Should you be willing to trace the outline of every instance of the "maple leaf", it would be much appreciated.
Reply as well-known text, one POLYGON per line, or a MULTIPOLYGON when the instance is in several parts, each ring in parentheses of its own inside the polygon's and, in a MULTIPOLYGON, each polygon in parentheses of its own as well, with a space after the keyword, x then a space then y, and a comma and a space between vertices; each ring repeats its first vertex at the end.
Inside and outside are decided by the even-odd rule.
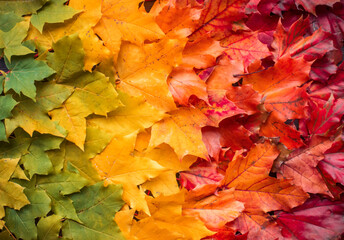
POLYGON ((166 169, 156 162, 146 157, 131 157, 130 155, 134 148, 136 137, 136 133, 118 138, 115 137, 104 150, 101 154, 92 159, 92 163, 99 173, 101 178, 104 179, 106 184, 112 183, 121 184, 123 185, 123 199, 133 208, 144 211, 149 214, 148 206, 145 202, 144 197, 140 199, 140 194, 136 192, 138 191, 137 186, 147 181, 148 179, 156 177, 166 169), (130 168, 128 168, 127 162, 130 161, 130 168), (138 195, 136 199, 134 195, 138 195))
POLYGON ((184 42, 176 39, 169 39, 165 38, 157 43, 146 44, 141 48, 133 44, 123 43, 117 61, 117 69, 120 80, 118 88, 133 96, 143 96, 147 101, 147 102, 161 110, 168 111, 174 110, 176 108, 171 94, 168 90, 166 80, 173 67, 177 64, 184 46, 184 42))
POLYGON ((342 216, 343 210, 343 200, 335 201, 331 201, 327 199, 322 199, 317 196, 308 200, 302 205, 294 209, 289 213, 283 212, 279 212, 276 214, 277 222, 282 228, 283 237, 295 239, 312 239, 323 238, 334 239, 339 238, 344 229, 342 224, 343 220, 342 216), (326 212, 331 212, 331 214, 326 214, 326 212))
POLYGON ((258 32, 242 32, 233 34, 221 41, 222 46, 226 48, 225 52, 228 54, 229 58, 233 60, 242 61, 245 68, 249 67, 249 64, 257 60, 262 59, 271 55, 271 54, 266 44, 263 44, 258 38, 258 32))
POLYGON ((10 72, 6 75, 4 89, 6 94, 11 88, 18 94, 22 93, 26 96, 34 100, 36 96, 36 88, 34 82, 37 81, 42 81, 46 78, 52 75, 55 71, 48 66, 45 62, 41 61, 35 60, 32 55, 30 55, 23 57, 13 57, 11 62, 5 61, 7 66, 10 72))
POLYGON ((47 112, 48 112, 56 108, 59 108, 64 101, 73 93, 73 88, 74 87, 65 85, 59 84, 54 83, 56 82, 40 82, 36 83, 36 102, 41 108, 47 112))
POLYGON ((50 239, 54 239, 58 238, 60 229, 61 229, 62 225, 61 217, 57 215, 49 215, 51 216, 44 217, 39 220, 37 224, 37 233, 38 239, 45 239, 43 238, 50 239))
POLYGON ((106 116, 108 112, 115 110, 121 103, 117 98, 117 93, 112 85, 102 73, 94 71, 93 73, 85 73, 80 75, 72 80, 68 80, 68 84, 74 85, 74 93, 63 103, 62 108, 56 109, 49 113, 53 121, 57 121, 64 128, 68 131, 67 139, 75 143, 79 147, 83 150, 83 145, 86 135, 86 117, 93 113, 98 115, 102 115, 106 116), (85 101, 85 99, 89 99, 91 101, 85 101))
POLYGON ((119 107, 114 111, 109 113, 106 118, 102 117, 96 117, 88 120, 87 123, 90 126, 97 126, 105 131, 109 133, 113 136, 124 136, 134 132, 138 130, 142 130, 150 127, 156 122, 160 120, 165 116, 163 112, 156 109, 146 102, 145 102, 143 98, 130 96, 119 91, 119 98, 124 106, 119 107))
POLYGON ((303 190, 312 193, 321 193, 331 195, 326 185, 317 169, 315 168, 319 162, 324 158, 323 153, 332 146, 332 141, 328 139, 320 137, 315 137, 311 139, 308 147, 304 147, 296 150, 288 156, 288 160, 281 165, 281 177, 291 179, 295 185, 302 187, 303 190))
POLYGON ((232 102, 239 108, 245 111, 245 113, 249 114, 250 115, 255 113, 258 112, 258 104, 259 106, 261 100, 261 96, 249 85, 244 85, 242 86, 235 86, 237 87, 229 86, 227 88, 226 97, 232 102))
POLYGON ((130 210, 117 214, 115 218, 120 228, 128 239, 151 239, 155 237, 174 240, 176 238, 197 240, 213 233, 207 229, 201 221, 192 217, 182 215, 182 204, 185 202, 184 191, 179 191, 178 193, 170 196, 160 196, 156 198, 148 198, 148 203, 149 209, 152 215, 144 218, 139 221, 132 220, 133 216, 133 212, 130 210))
POLYGON ((101 180, 96 170, 92 166, 90 159, 94 158, 98 154, 104 150, 104 149, 111 140, 112 136, 97 127, 87 127, 86 132, 86 138, 83 151, 74 144, 69 142, 64 141, 61 145, 60 149, 52 151, 47 152, 53 164, 55 174, 64 171, 69 170, 78 173, 83 177, 93 184, 101 180))
POLYGON ((45 216, 51 209, 50 205, 51 201, 47 194, 44 190, 36 189, 25 189, 25 193, 31 203, 18 211, 14 210, 10 208, 6 208, 6 217, 5 215, 6 226, 18 237, 28 239, 37 239, 37 229, 35 225, 35 218, 45 216))
POLYGON ((102 181, 94 185, 86 187, 79 193, 71 195, 72 202, 79 217, 83 224, 71 220, 67 220, 63 223, 62 230, 63 236, 74 239, 84 239, 90 237, 94 239, 124 239, 113 219, 116 212, 120 209, 123 204, 121 197, 121 187, 118 185, 109 185, 108 187, 104 187, 102 181))
POLYGON ((188 190, 194 189, 196 187, 200 187, 203 185, 215 184, 219 182, 223 179, 223 175, 217 172, 217 164, 203 161, 204 162, 198 162, 194 163, 188 171, 183 171, 179 172, 180 178, 180 184, 188 190))
POLYGON ((260 130, 260 134, 267 137, 280 137, 279 141, 285 145, 288 149, 293 149, 298 148, 304 146, 304 144, 301 138, 300 139, 301 134, 295 129, 293 127, 286 124, 280 121, 277 117, 274 111, 269 116, 265 123, 262 124, 260 130))
POLYGON ((186 106, 188 105, 189 98, 193 95, 198 97, 200 99, 207 101, 208 95, 206 90, 206 86, 205 82, 201 80, 197 74, 195 73, 193 69, 184 67, 178 67, 174 68, 170 75, 169 75, 167 83, 168 83, 169 89, 175 101, 180 104, 186 106))
POLYGON ((235 200, 234 193, 234 189, 220 191, 215 195, 210 195, 214 190, 217 186, 212 187, 211 183, 204 186, 199 185, 199 187, 189 192, 186 198, 186 202, 183 206, 183 214, 196 217, 204 222, 209 229, 215 229, 222 228, 226 223, 231 221, 238 217, 244 209, 244 204, 240 202, 235 200))
POLYGON ((29 148, 27 154, 23 155, 21 159, 21 162, 24 166, 28 173, 31 177, 35 174, 46 175, 52 170, 53 166, 47 154, 45 153, 47 150, 58 149, 63 139, 59 138, 49 135, 37 136, 36 134, 33 138, 29 148))
POLYGON ((8 118, 12 116, 11 112, 12 110, 18 103, 13 99, 11 94, 8 94, 4 96, 0 96, 0 104, 1 108, 0 119, 1 120, 8 118))
POLYGON ((265 95, 267 100, 271 95, 284 89, 299 86, 306 82, 308 78, 311 63, 307 62, 303 58, 299 58, 293 59, 289 55, 285 55, 280 58, 274 66, 268 69, 261 72, 251 74, 251 75, 244 76, 244 84, 252 84, 253 88, 260 93, 265 95), (289 67, 283 67, 287 65, 289 67))
POLYGON ((34 13, 39 9, 47 2, 50 0, 34 0, 24 4, 23 5, 23 1, 6 1, 5 3, 1 4, 0 9, 1 12, 13 12, 18 15, 24 15, 34 13))
POLYGON ((344 156, 343 152, 338 152, 336 153, 331 153, 325 154, 325 158, 321 161, 319 162, 318 166, 322 171, 327 173, 334 181, 342 184, 342 186, 344 182, 343 173, 344 163, 343 158, 344 160, 344 156))
POLYGON ((334 75, 327 80, 326 84, 324 83, 313 83, 313 84, 310 88, 312 97, 320 98, 326 100, 328 100, 332 94, 335 99, 342 98, 344 93, 343 92, 342 84, 343 84, 341 80, 342 77, 344 72, 343 71, 344 64, 341 64, 338 68, 335 75, 334 75))
POLYGON ((180 159, 189 154, 203 158, 207 158, 207 152, 204 144, 202 141, 201 131, 201 127, 205 126, 208 120, 199 110, 190 108, 180 108, 175 111, 170 113, 170 116, 156 123, 152 127, 152 135, 149 147, 153 148, 163 143, 169 144, 174 150, 180 159))
POLYGON ((17 127, 21 127, 23 129, 32 136, 33 132, 36 131, 43 134, 51 134, 56 136, 63 137, 66 135, 66 131, 60 126, 55 122, 50 119, 46 113, 42 110, 38 104, 34 103, 31 99, 23 98, 15 107, 12 111, 12 117, 5 119, 6 135, 9 136, 17 127))
MULTIPOLYGON (((153 196, 157 196, 161 194, 166 196, 170 195, 175 194, 179 191, 178 183, 176 178, 176 174, 189 169, 190 165, 196 161, 196 157, 191 155, 185 156, 180 162, 180 160, 174 151, 170 146, 166 144, 162 144, 157 147, 150 150, 147 149, 149 139, 145 141, 146 146, 145 150, 139 156, 147 157, 155 161, 165 168, 168 169, 155 178, 149 180, 142 184, 142 189, 150 190, 153 196)), ((138 143, 136 143, 136 149, 138 143)))
POLYGON ((2 198, 0 202, 0 229, 3 225, 3 221, 1 220, 5 215, 4 206, 10 207, 19 210, 24 206, 30 203, 26 196, 23 192, 24 189, 20 185, 10 181, 9 180, 14 172, 19 161, 19 158, 2 158, 0 161, 0 171, 1 175, 0 180, 0 191, 2 195, 2 198))
POLYGON ((295 3, 298 5, 302 5, 306 11, 307 11, 315 15, 316 15, 316 13, 315 9, 317 5, 326 5, 331 7, 335 3, 339 1, 333 0, 317 0, 313 1, 307 0, 295 0, 295 3))
POLYGON ((307 113, 306 108, 308 105, 308 96, 306 91, 307 85, 303 87, 295 87, 283 89, 269 95, 268 99, 264 99, 264 105, 267 111, 273 111, 275 115, 279 120, 283 122, 289 119, 301 119, 307 117, 307 113))
POLYGON ((199 69, 206 68, 216 65, 216 58, 222 54, 225 48, 221 47, 220 42, 208 37, 203 37, 192 42, 189 41, 186 45, 183 51, 183 57, 182 62, 184 66, 199 68, 199 69))
POLYGON ((2 13, 0 17, 0 30, 4 32, 7 32, 11 30, 17 23, 22 21, 22 18, 12 12, 7 12, 9 13, 2 13))
POLYGON ((250 137, 253 134, 248 130, 234 118, 229 118, 224 120, 220 123, 218 128, 214 128, 208 126, 202 129, 202 137, 209 152, 209 153, 214 159, 219 160, 219 154, 222 148, 230 148, 234 151, 244 149, 249 149, 253 143, 250 137))
POLYGON ((4 47, 4 53, 8 61, 11 62, 11 57, 13 56, 24 55, 35 52, 30 49, 22 44, 22 42, 25 38, 27 34, 27 32, 29 28, 29 21, 22 21, 18 23, 9 31, 7 32, 0 31, 0 49, 4 47))
POLYGON ((161 29, 164 33, 171 37, 186 37, 191 34, 193 30, 197 27, 198 21, 201 15, 201 9, 193 8, 189 5, 183 4, 179 1, 173 0, 175 1, 169 1, 165 5, 161 4, 159 13, 155 19, 157 23, 161 29))
POLYGON ((214 35, 218 35, 222 37, 227 35, 232 29, 232 23, 241 19, 245 17, 244 11, 247 0, 228 0, 224 1, 216 0, 212 0, 210 1, 206 1, 204 6, 202 10, 201 16, 196 29, 195 29, 189 39, 195 39, 203 35, 209 34, 214 35))
POLYGON ((247 233, 247 240, 255 239, 259 240, 272 239, 283 239, 280 226, 275 222, 271 221, 273 220, 271 216, 265 213, 259 212, 243 212, 241 216, 240 216, 234 221, 230 223, 230 227, 242 233, 247 233))
POLYGON ((115 2, 113 1, 107 0, 102 2, 102 17, 97 25, 94 29, 95 33, 99 35, 115 57, 120 50, 121 42, 123 40, 139 45, 143 44, 145 40, 152 41, 162 38, 164 34, 150 15, 140 10, 138 7, 140 0, 136 0, 130 2, 123 0, 115 2))
POLYGON ((56 72, 55 78, 57 83, 63 82, 67 80, 78 76, 83 73, 83 69, 84 51, 82 47, 82 43, 78 35, 74 34, 75 35, 66 36, 60 39, 60 40, 53 44, 54 53, 47 56, 48 63, 56 72))
MULTIPOLYGON (((310 120, 307 122, 307 126, 311 134, 326 134, 334 129, 339 126, 340 120, 344 113, 343 108, 344 99, 337 99, 336 101, 332 95, 331 96, 328 100, 322 107, 318 106, 318 110, 316 111, 312 111, 310 120)), ((314 106, 315 109, 316 103, 314 103, 310 106, 314 106)))
POLYGON ((288 210, 303 203, 309 196, 299 188, 291 185, 290 181, 282 180, 278 180, 269 176, 268 175, 274 160, 278 155, 278 149, 268 141, 263 144, 258 144, 249 151, 245 158, 238 154, 228 165, 225 177, 222 181, 221 184, 229 188, 234 186, 235 190, 234 194, 236 200, 243 202, 246 210, 262 210, 266 212, 279 209, 283 209, 288 210))
POLYGON ((50 0, 39 10, 34 14, 32 14, 31 19, 31 24, 35 27, 42 33, 43 27, 45 23, 55 23, 62 22, 73 17, 76 13, 80 12, 68 6, 64 5, 65 1, 66 0, 50 0))

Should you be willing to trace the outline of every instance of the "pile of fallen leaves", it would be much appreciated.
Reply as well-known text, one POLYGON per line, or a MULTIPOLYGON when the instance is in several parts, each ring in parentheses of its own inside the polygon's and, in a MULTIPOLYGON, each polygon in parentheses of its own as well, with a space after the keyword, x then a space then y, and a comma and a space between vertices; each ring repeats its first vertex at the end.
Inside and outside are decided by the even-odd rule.
POLYGON ((121 239, 174 240, 182 239, 253 240, 298 239, 307 240, 340 239, 344 229, 344 140, 343 136, 344 88, 343 38, 344 30, 344 0, 171 0, 146 1, 138 0, 20 0, 16 1, 0 1, 0 50, 2 65, 0 86, 0 239, 67 239, 117 240, 121 239))

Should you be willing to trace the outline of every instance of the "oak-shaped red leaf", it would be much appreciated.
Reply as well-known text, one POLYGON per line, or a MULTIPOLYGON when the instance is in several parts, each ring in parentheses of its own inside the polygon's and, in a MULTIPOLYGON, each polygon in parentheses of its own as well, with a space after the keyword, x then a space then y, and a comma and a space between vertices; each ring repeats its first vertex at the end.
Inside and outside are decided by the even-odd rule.
POLYGON ((244 209, 244 204, 240 202, 235 200, 234 195, 234 189, 226 189, 213 194, 213 188, 208 185, 204 185, 193 190, 189 192, 186 196, 185 203, 183 206, 183 214, 185 215, 192 216, 198 218, 205 223, 206 226, 210 229, 218 229, 224 227, 226 223, 232 221, 239 216, 244 209))
POLYGON ((317 164, 324 158, 324 152, 331 147, 332 143, 330 139, 322 137, 313 137, 308 147, 301 148, 293 152, 288 156, 288 160, 283 163, 280 168, 281 174, 278 175, 279 178, 291 179, 294 185, 301 187, 305 192, 327 194, 332 196, 323 179, 321 175, 316 168, 317 164))
POLYGON ((194 95, 203 100, 207 102, 208 100, 208 95, 206 90, 206 86, 205 82, 201 80, 192 68, 183 67, 177 67, 173 69, 168 78, 167 82, 171 93, 175 101, 181 105, 188 106, 188 101, 191 95, 194 95))
POLYGON ((259 144, 254 147, 248 152, 246 158, 241 155, 236 155, 232 161, 228 165, 225 177, 220 184, 229 188, 234 187, 235 189, 235 199, 245 204, 245 210, 250 211, 262 211, 266 212, 281 209, 288 210, 303 203, 309 196, 299 188, 291 185, 289 180, 280 180, 270 177, 268 174, 275 159, 278 156, 279 152, 275 146, 268 142, 263 143, 265 144, 259 144))
POLYGON ((197 187, 208 184, 216 184, 222 180, 224 176, 217 171, 217 164, 202 160, 201 162, 197 162, 190 167, 190 170, 186 171, 183 171, 179 172, 180 176, 180 182, 181 186, 182 186, 188 190, 192 190, 193 189, 197 186, 197 187))
POLYGON ((343 216, 344 208, 344 203, 343 199, 336 201, 331 201, 327 199, 323 199, 318 196, 315 196, 308 200, 302 205, 293 209, 291 212, 279 212, 276 214, 277 222, 282 228, 282 233, 285 238, 296 240, 307 240, 330 239, 340 239, 341 235, 344 231, 344 220, 343 216))
POLYGON ((228 54, 229 58, 233 60, 242 61, 245 69, 253 62, 264 58, 271 55, 271 53, 268 48, 267 45, 262 43, 258 38, 258 32, 251 32, 243 31, 245 32, 240 32, 236 34, 232 34, 227 38, 222 41, 222 46, 226 48, 226 53, 228 54))
POLYGON ((192 40, 199 38, 204 35, 209 34, 213 36, 216 35, 221 38, 228 35, 232 29, 232 22, 240 20, 246 17, 244 12, 246 3, 249 1, 247 0, 210 0, 204 2, 205 6, 203 9, 200 19, 198 23, 198 26, 189 38, 192 40))
POLYGON ((273 221, 272 217, 268 214, 261 212, 248 212, 244 211, 237 219, 229 224, 232 228, 236 230, 241 232, 242 234, 247 233, 247 240, 261 240, 274 239, 278 239, 282 240, 283 238, 281 232, 281 227, 277 225, 277 223, 273 221))
POLYGON ((275 112, 272 112, 268 118, 267 121, 262 124, 260 130, 260 135, 268 137, 280 137, 279 141, 285 145, 288 149, 293 149, 298 148, 304 146, 304 144, 301 138, 300 137, 300 132, 291 126, 286 124, 278 119, 275 112))
POLYGON ((339 99, 335 100, 332 94, 331 96, 323 106, 317 106, 320 105, 313 101, 310 104, 311 117, 307 123, 308 130, 313 134, 326 134, 330 133, 336 129, 340 125, 342 117, 344 113, 344 99, 339 99))

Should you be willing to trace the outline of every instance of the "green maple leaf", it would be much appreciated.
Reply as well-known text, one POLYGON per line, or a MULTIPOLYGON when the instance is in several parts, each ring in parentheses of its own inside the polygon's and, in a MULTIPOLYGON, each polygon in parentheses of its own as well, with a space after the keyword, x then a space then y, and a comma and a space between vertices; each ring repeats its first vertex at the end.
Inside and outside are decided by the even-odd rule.
MULTIPOLYGON (((14 172, 19 161, 19 158, 0 158, 0 215, 0 219, 5 216, 4 205, 12 208, 19 209, 30 203, 27 198, 23 192, 23 187, 13 182, 8 181, 14 172)), ((0 221, 0 229, 2 225, 2 221, 0 221)))
POLYGON ((57 194, 66 195, 71 194, 78 191, 85 186, 88 182, 85 178, 81 177, 79 174, 66 172, 62 172, 62 173, 56 175, 42 176, 39 177, 36 184, 41 188, 52 194, 56 195, 57 194))
POLYGON ((20 57, 13 57, 12 63, 5 60, 7 67, 10 71, 6 76, 5 81, 5 93, 11 89, 12 89, 18 94, 22 93, 31 99, 35 100, 36 92, 36 88, 34 82, 37 81, 41 81, 48 77, 52 75, 55 71, 48 66, 45 62, 34 59, 32 55, 20 57))
POLYGON ((11 30, 17 23, 22 21, 23 19, 17 15, 12 12, 7 12, 9 13, 0 14, 0 30, 4 32, 7 32, 11 30))
MULTIPOLYGON (((10 117, 12 115, 11 112, 14 107, 17 103, 14 99, 13 99, 11 94, 7 94, 9 95, 1 96, 0 97, 0 120, 10 117)), ((1 121, 0 122, 0 141, 7 141, 6 133, 4 123, 1 121)))
POLYGON ((36 184, 40 189, 44 189, 52 200, 52 209, 57 215, 78 221, 80 221, 73 206, 72 201, 69 197, 63 195, 73 194, 71 193, 77 192, 89 182, 84 178, 79 175, 79 174, 67 172, 62 172, 56 175, 40 176, 37 180, 36 184))
POLYGON ((49 1, 50 0, 29 0, 31 1, 23 0, 17 0, 13 1, 5 0, 7 1, 2 1, 1 5, 0 3, 0 13, 2 14, 1 12, 13 12, 18 15, 24 15, 34 13, 44 5, 45 3, 49 1))
POLYGON ((18 238, 22 238, 26 240, 37 239, 37 229, 35 223, 35 218, 44 216, 50 211, 51 207, 50 208, 51 201, 47 194, 46 194, 44 190, 36 189, 32 189, 26 188, 25 193, 29 200, 31 204, 24 207, 18 211, 6 207, 6 214, 5 219, 6 225, 18 238))
POLYGON ((11 138, 8 143, 6 142, 0 142, 0 159, 12 158, 12 159, 16 158, 20 158, 23 155, 27 153, 27 149, 28 149, 31 143, 31 139, 29 135, 21 129, 16 129, 18 130, 14 131, 15 138, 11 138))
POLYGON ((52 120, 59 122, 60 125, 68 131, 67 140, 68 140, 76 144, 83 151, 86 134, 86 122, 85 117, 86 117, 93 113, 98 115, 102 115, 106 116, 108 112, 115 110, 118 107, 122 105, 120 101, 117 97, 118 95, 113 86, 105 76, 99 72, 94 72, 92 73, 84 73, 74 79, 69 79, 67 83, 72 86, 74 86, 74 92, 66 101, 61 108, 53 110, 49 114, 52 118, 52 120))
POLYGON ((3 141, 7 142, 5 141, 7 141, 6 130, 3 122, 1 120, 0 123, 0 142, 3 141))
POLYGON ((1 96, 0 97, 0 120, 2 120, 11 116, 12 115, 11 112, 15 105, 19 104, 13 99, 11 94, 7 94, 9 95, 1 96))
POLYGON ((83 73, 84 61, 84 57, 85 55, 81 40, 77 33, 72 35, 63 37, 60 40, 53 44, 54 53, 52 53, 47 56, 47 60, 50 67, 56 71, 56 82, 63 82, 69 79, 76 77, 82 73, 83 73))
POLYGON ((87 134, 86 135, 85 147, 84 152, 74 144, 65 141, 61 144, 61 148, 59 150, 49 151, 48 154, 54 165, 55 172, 59 172, 63 169, 66 170, 70 170, 80 174, 83 177, 87 179, 90 183, 94 184, 100 180, 99 176, 97 172, 93 167, 91 163, 90 159, 94 157, 104 149, 111 140, 111 135, 110 135, 97 128, 90 127, 86 129, 87 134))
POLYGON ((34 137, 32 142, 28 150, 28 153, 23 156, 21 160, 25 168, 28 172, 31 177, 35 174, 46 175, 54 168, 48 156, 45 151, 53 149, 58 149, 60 145, 64 138, 60 138, 50 135, 39 135, 34 137))
POLYGON ((61 217, 57 215, 51 215, 47 217, 45 217, 40 219, 37 225, 38 237, 38 239, 50 240, 54 240, 58 239, 59 235, 59 232, 62 226, 62 224, 61 217))
POLYGON ((52 109, 60 107, 63 102, 73 93, 74 89, 72 86, 63 85, 61 84, 57 84, 54 82, 37 82, 36 84, 37 90, 36 101, 40 106, 43 109, 47 112, 51 111, 52 109))
POLYGON ((23 45, 22 44, 23 39, 24 40, 27 35, 27 32, 29 28, 29 21, 24 21, 17 23, 10 31, 6 32, 0 31, 0 49, 4 47, 4 53, 8 61, 11 62, 11 57, 17 55, 26 55, 30 53, 35 53, 27 47, 23 45))
POLYGON ((108 187, 104 187, 102 182, 99 182, 94 185, 86 187, 78 194, 73 194, 71 197, 77 213, 82 223, 79 223, 72 220, 67 220, 63 223, 62 232, 64 237, 76 240, 92 239, 115 240, 124 239, 117 225, 114 220, 115 213, 121 208, 124 203, 121 198, 122 193, 122 189, 120 185, 109 185, 108 187))
POLYGON ((31 24, 35 27, 42 33, 44 24, 47 23, 59 23, 71 18, 75 15, 75 14, 81 12, 63 4, 67 1, 65 0, 51 0, 51 1, 44 5, 36 14, 32 14, 31 19, 31 24))
POLYGON ((52 121, 44 111, 40 108, 39 104, 38 104, 27 98, 24 98, 12 111, 13 117, 5 119, 6 133, 8 137, 17 127, 21 127, 23 129, 32 136, 33 132, 36 131, 42 134, 49 134, 60 137, 64 137, 66 134, 65 130, 59 126, 56 122, 52 121))

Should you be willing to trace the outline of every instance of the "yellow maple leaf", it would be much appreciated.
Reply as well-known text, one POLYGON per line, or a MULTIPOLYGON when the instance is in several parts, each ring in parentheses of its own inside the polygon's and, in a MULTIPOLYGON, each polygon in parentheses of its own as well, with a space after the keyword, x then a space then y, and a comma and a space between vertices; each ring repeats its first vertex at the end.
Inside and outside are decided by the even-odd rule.
POLYGON ((144 194, 136 187, 150 179, 156 177, 160 174, 165 171, 165 168, 160 165, 155 161, 145 157, 132 156, 136 139, 137 131, 128 135, 120 137, 115 137, 104 150, 103 152, 92 159, 93 166, 96 168, 100 176, 104 179, 106 184, 108 183, 123 184, 123 198, 133 209, 142 210, 148 214, 150 214, 144 198, 144 194))
POLYGON ((115 219, 121 230, 127 239, 133 240, 144 239, 172 239, 170 240, 179 239, 183 239, 198 240, 202 238, 213 234, 213 232, 207 229, 201 221, 195 218, 188 216, 182 216, 182 205, 185 200, 185 191, 183 190, 171 196, 165 196, 161 195, 156 198, 146 197, 151 215, 152 216, 144 216, 138 221, 133 220, 133 211, 131 210, 125 209, 116 215, 115 219))
POLYGON ((129 43, 123 43, 118 57, 116 66, 120 80, 119 88, 131 95, 136 96, 143 96, 150 104, 159 109, 165 111, 170 111, 176 109, 175 104, 166 82, 167 78, 173 67, 177 65, 181 60, 181 54, 185 44, 185 40, 177 39, 169 39, 165 38, 156 43, 146 44, 142 47, 129 43))
POLYGON ((179 158, 180 159, 189 154, 203 158, 207 159, 207 151, 202 139, 201 127, 206 125, 208 120, 206 116, 201 113, 198 109, 188 108, 179 108, 178 110, 171 112, 170 116, 153 125, 152 130, 152 137, 150 141, 150 148, 153 148, 163 143, 169 144, 174 150, 179 158))
POLYGON ((94 29, 97 34, 101 37, 105 44, 110 50, 115 57, 120 50, 121 42, 123 40, 139 45, 143 44, 145 40, 153 41, 163 37, 165 35, 156 23, 151 15, 139 9, 139 4, 142 0, 102 0, 102 17, 97 25, 94 29))

